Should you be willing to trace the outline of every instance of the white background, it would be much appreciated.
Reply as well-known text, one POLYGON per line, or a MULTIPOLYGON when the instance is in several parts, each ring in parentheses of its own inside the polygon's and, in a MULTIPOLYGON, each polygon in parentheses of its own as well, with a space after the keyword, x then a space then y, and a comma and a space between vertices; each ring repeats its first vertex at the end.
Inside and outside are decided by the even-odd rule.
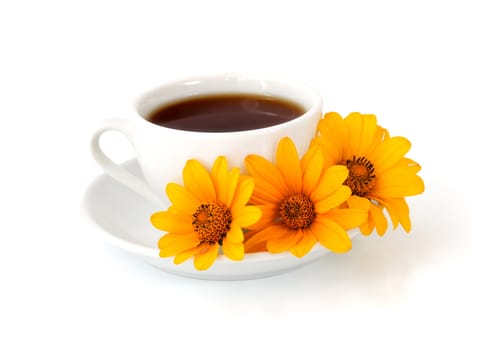
MULTIPOLYGON (((243 348, 342 348, 424 349, 466 346, 483 349, 502 349, 502 251, 501 204, 502 193, 500 120, 503 115, 503 20, 498 1, 332 1, 210 1, 1 1, 0 5, 0 149, 2 163, 0 188, 1 212, 0 267, 0 349, 50 348, 54 349, 243 348), (409 199, 413 228, 409 235, 399 230, 356 240, 351 253, 330 256, 298 271, 268 279, 240 282, 211 282, 186 279, 164 273, 107 244, 81 216, 80 204, 87 185, 102 172, 89 155, 88 138, 100 119, 124 116, 137 96, 145 90, 180 76, 228 71, 270 73, 300 80, 312 85, 323 95, 326 111, 374 113, 392 135, 404 135, 414 144, 409 156, 422 164, 425 194, 409 199)), ((103 144, 118 162, 134 156, 124 139, 114 134, 105 136, 103 144)))

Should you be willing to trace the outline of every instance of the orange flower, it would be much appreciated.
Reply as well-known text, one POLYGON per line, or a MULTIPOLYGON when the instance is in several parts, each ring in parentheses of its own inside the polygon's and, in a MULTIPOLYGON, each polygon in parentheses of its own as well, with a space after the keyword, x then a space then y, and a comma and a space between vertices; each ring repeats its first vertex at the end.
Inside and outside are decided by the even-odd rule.
POLYGON ((420 194, 424 191, 424 184, 422 180, 417 174, 421 168, 416 162, 404 157, 411 147, 410 141, 403 137, 390 137, 386 129, 379 126, 374 115, 355 113, 351 113, 344 119, 338 114, 330 111, 318 124, 319 136, 314 140, 313 145, 319 145, 323 148, 328 166, 336 164, 346 166, 350 173, 344 184, 350 187, 352 191, 352 197, 346 202, 351 207, 362 208, 369 207, 368 220, 359 228, 363 234, 368 235, 376 228, 378 234, 382 235, 386 232, 388 224, 383 212, 383 207, 387 210, 395 229, 399 222, 408 233, 411 228, 409 209, 404 197, 420 194))
POLYGON ((166 192, 172 204, 168 210, 155 213, 151 217, 151 222, 153 226, 163 231, 170 232, 160 238, 158 243, 161 258, 175 256, 174 263, 179 264, 194 256, 194 266, 199 270, 206 270, 213 264, 219 252, 219 246, 222 246, 223 254, 233 260, 240 260, 244 258, 243 233, 243 228, 256 222, 262 214, 258 208, 247 205, 254 188, 254 183, 252 179, 239 174, 239 169, 235 168, 229 172, 226 157, 218 157, 215 161, 210 174, 197 160, 189 160, 183 171, 184 187, 174 183, 167 184, 166 192))
POLYGON ((275 165, 264 158, 256 155, 249 155, 245 161, 247 169, 255 181, 255 188, 250 202, 260 208, 263 214, 261 220, 250 228, 252 231, 246 234, 245 248, 247 252, 266 250, 273 253, 289 251, 298 258, 306 255, 318 241, 329 250, 340 253, 348 251, 353 246, 345 229, 359 226, 366 218, 366 212, 358 209, 338 209, 339 205, 347 200, 351 194, 351 189, 343 184, 348 175, 346 166, 336 165, 323 169, 323 153, 321 147, 312 147, 300 160, 294 144, 289 138, 283 138, 278 145, 275 165))

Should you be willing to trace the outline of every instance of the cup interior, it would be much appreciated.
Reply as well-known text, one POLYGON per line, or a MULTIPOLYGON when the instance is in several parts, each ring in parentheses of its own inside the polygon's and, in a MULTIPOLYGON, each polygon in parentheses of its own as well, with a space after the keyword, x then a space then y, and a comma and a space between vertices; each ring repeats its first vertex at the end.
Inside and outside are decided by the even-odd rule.
POLYGON ((164 105, 178 101, 207 95, 226 94, 233 93, 275 97, 290 101, 301 107, 307 113, 311 110, 321 106, 321 99, 317 93, 311 88, 299 82, 253 75, 243 75, 229 75, 207 76, 189 78, 166 84, 150 91, 143 95, 137 102, 137 112, 144 120, 151 112, 164 105))

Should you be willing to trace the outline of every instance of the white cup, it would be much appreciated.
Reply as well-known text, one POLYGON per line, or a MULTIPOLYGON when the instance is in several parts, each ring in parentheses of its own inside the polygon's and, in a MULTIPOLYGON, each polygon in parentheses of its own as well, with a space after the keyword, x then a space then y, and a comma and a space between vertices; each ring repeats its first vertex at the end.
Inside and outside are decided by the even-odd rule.
POLYGON ((165 187, 170 182, 182 183, 182 171, 187 160, 196 159, 209 169, 217 157, 221 155, 225 156, 232 167, 239 167, 244 171, 244 158, 250 154, 258 154, 272 161, 278 141, 285 136, 290 137, 297 147, 300 156, 307 150, 316 131, 317 123, 322 114, 322 99, 315 90, 299 82, 261 76, 242 74, 219 75, 195 77, 172 82, 149 91, 138 99, 130 119, 107 119, 102 122, 92 136, 91 145, 92 154, 107 174, 116 180, 150 200, 166 202, 165 187), (305 111, 301 116, 278 125, 253 130, 226 132, 205 132, 180 130, 157 125, 144 118, 159 107, 178 100, 199 96, 229 93, 248 94, 272 96, 288 100, 300 105, 305 111), (99 137, 108 130, 118 131, 125 135, 134 148, 138 162, 147 182, 135 176, 106 156, 99 144, 99 137))

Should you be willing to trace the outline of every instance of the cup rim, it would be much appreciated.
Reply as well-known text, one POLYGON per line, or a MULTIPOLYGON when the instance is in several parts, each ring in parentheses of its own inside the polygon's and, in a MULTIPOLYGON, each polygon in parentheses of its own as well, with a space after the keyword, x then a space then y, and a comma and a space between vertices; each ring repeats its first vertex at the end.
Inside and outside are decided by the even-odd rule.
POLYGON ((213 74, 195 75, 168 81, 155 87, 150 89, 139 96, 134 103, 134 115, 138 119, 152 127, 159 128, 166 131, 189 135, 202 135, 212 137, 224 137, 228 135, 236 136, 242 134, 250 135, 263 133, 282 129, 299 123, 309 115, 318 110, 321 114, 322 106, 322 98, 318 91, 311 86, 297 80, 275 76, 249 73, 227 73, 223 74, 213 74), (151 122, 141 115, 138 109, 141 102, 156 92, 167 87, 194 81, 209 80, 220 80, 235 79, 260 80, 285 84, 292 86, 299 90, 304 90, 305 94, 309 94, 312 102, 310 108, 306 109, 304 113, 291 120, 278 124, 261 128, 235 131, 198 131, 178 129, 161 126, 151 122))

